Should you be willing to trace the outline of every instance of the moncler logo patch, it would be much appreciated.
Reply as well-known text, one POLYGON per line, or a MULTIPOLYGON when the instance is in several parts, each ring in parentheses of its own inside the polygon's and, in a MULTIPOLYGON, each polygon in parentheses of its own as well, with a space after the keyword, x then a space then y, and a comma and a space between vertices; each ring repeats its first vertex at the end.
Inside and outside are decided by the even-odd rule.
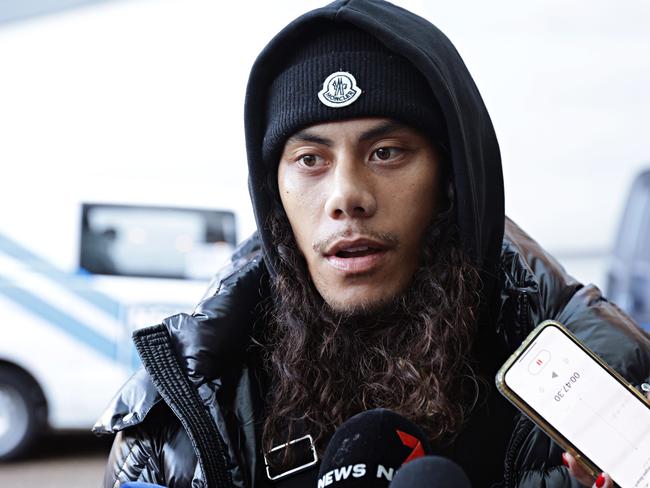
POLYGON ((353 103, 361 96, 362 91, 357 85, 356 80, 352 74, 340 71, 331 74, 327 77, 323 84, 322 90, 318 94, 319 100, 327 106, 335 108, 344 107, 353 103))

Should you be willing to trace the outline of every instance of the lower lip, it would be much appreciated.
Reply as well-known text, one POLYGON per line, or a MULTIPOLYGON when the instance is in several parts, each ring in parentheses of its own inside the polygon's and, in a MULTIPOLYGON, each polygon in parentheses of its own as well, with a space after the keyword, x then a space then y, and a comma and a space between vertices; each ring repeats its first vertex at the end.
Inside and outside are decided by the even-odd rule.
POLYGON ((363 256, 346 258, 339 257, 335 255, 327 256, 327 260, 329 264, 338 270, 348 273, 363 273, 371 271, 380 265, 386 254, 386 251, 381 251, 363 256))

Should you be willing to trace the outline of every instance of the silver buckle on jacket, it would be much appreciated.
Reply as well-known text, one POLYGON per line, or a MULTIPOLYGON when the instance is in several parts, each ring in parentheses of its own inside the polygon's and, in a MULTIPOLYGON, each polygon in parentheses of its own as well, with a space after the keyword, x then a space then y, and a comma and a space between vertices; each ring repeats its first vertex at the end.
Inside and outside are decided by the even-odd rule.
POLYGON ((271 450, 264 454, 264 459, 267 477, 272 481, 280 479, 308 468, 316 464, 318 459, 312 436, 308 434, 302 437, 290 441, 272 448, 271 450), (304 446, 310 448, 312 459, 302 464, 274 474, 271 473, 271 466, 266 456, 278 452, 284 449, 292 448, 296 448, 298 443, 304 443, 308 445, 304 446))

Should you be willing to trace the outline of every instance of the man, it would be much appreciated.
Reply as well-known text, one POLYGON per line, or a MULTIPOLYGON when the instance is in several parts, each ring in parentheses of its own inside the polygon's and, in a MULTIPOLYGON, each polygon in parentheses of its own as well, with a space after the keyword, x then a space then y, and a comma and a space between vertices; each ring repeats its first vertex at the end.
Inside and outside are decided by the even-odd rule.
MULTIPOLYGON (((438 453, 459 463, 475 486, 579 486, 595 482, 570 457, 498 395, 492 383, 496 370, 536 324, 547 318, 561 321, 635 386, 649 380, 650 366, 649 338, 592 286, 586 288, 565 274, 556 261, 504 216, 500 154, 490 119, 472 79, 450 41, 431 24, 409 12, 382 1, 340 1, 302 16, 275 37, 260 55, 251 72, 246 101, 246 127, 250 191, 259 231, 235 252, 231 265, 221 272, 193 314, 174 316, 133 336, 145 367, 121 390, 94 430, 99 433, 118 432, 106 472, 105 486, 117 486, 127 479, 173 486, 265 487, 317 486, 314 466, 273 482, 265 473, 263 455, 278 446, 310 434, 320 454, 338 426, 356 413, 379 407, 388 408, 421 426, 438 453)), ((303 464, 286 460, 286 472, 303 464)), ((612 486, 607 477, 595 481, 597 486, 612 486)))

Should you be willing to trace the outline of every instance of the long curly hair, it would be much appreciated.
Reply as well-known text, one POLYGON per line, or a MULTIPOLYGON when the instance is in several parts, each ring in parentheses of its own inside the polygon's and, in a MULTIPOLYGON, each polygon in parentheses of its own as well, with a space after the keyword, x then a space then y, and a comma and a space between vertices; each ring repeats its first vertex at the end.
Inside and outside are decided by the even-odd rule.
MULTIPOLYGON (((422 427, 433 442, 449 442, 458 433, 478 395, 478 382, 472 368, 471 351, 475 331, 480 289, 479 273, 461 249, 455 224, 453 204, 449 206, 436 217, 423 236, 421 264, 407 290, 377 311, 344 313, 335 311, 323 300, 311 280, 304 259, 297 247, 286 215, 278 204, 267 221, 278 253, 275 265, 277 273, 271 282, 273 299, 264 344, 266 367, 270 374, 271 386, 267 400, 267 415, 263 430, 263 443, 265 450, 308 432, 315 436, 317 449, 322 453, 327 441, 336 428, 353 414, 381 406, 399 413, 422 427)), ((453 186, 448 184, 448 202, 453 202, 453 186)))

